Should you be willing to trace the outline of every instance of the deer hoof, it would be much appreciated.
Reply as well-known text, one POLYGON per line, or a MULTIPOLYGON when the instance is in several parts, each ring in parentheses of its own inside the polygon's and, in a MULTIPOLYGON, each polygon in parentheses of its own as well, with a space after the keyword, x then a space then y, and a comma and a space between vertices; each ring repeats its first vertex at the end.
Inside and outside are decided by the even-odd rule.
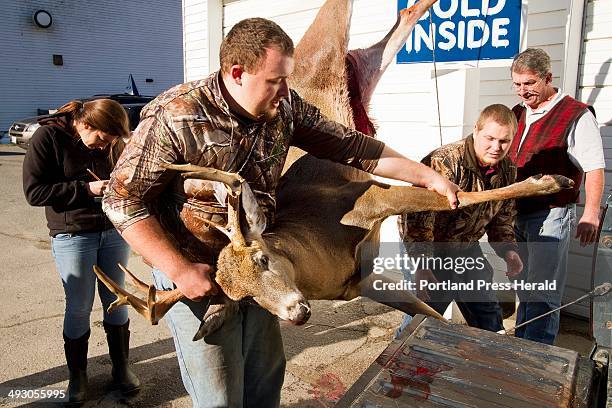
POLYGON ((543 175, 539 174, 530 177, 532 183, 543 186, 548 191, 553 192, 571 188, 575 185, 573 180, 561 175, 543 175))
POLYGON ((571 179, 564 176, 558 175, 553 175, 552 178, 554 179, 561 189, 568 189, 573 187, 575 182, 571 179))

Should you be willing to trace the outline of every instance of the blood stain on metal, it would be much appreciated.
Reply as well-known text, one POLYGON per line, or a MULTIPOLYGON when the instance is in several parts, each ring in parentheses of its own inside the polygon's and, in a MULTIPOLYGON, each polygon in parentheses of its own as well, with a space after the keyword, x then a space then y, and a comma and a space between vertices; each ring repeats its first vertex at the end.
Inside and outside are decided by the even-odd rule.
POLYGON ((451 369, 451 367, 441 364, 437 364, 430 361, 425 361, 418 359, 413 359, 413 363, 409 364, 404 362, 391 360, 387 365, 387 369, 391 378, 391 384, 383 384, 383 391, 386 389, 385 395, 394 398, 399 398, 403 393, 406 388, 410 388, 414 399, 421 401, 428 400, 431 393, 430 385, 438 373, 451 369), (390 389, 384 385, 391 385, 390 389))

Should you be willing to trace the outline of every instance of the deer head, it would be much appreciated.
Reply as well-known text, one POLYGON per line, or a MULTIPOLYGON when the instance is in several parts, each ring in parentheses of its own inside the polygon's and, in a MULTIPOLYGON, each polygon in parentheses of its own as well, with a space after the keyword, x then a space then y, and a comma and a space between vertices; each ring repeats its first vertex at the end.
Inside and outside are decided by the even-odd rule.
POLYGON ((224 184, 226 195, 220 199, 227 202, 228 211, 227 224, 224 226, 209 220, 201 220, 224 233, 231 242, 221 250, 216 267, 215 280, 228 297, 235 301, 250 297, 266 309, 283 319, 295 324, 304 324, 310 316, 310 307, 308 302, 296 286, 293 274, 293 267, 279 246, 267 243, 262 234, 266 227, 266 220, 247 182, 237 174, 223 172, 218 170, 190 165, 168 165, 164 166, 169 169, 183 171, 183 177, 215 181, 224 184))
MULTIPOLYGON (((215 280, 226 296, 234 302, 250 297, 261 306, 282 319, 294 324, 300 325, 305 323, 311 315, 311 309, 307 300, 295 285, 293 265, 279 245, 272 239, 268 245, 262 234, 266 227, 266 219, 247 182, 237 174, 193 165, 181 165, 165 164, 166 168, 183 172, 182 176, 186 179, 199 179, 217 182, 225 187, 220 201, 226 201, 228 209, 227 223, 223 225, 206 219, 200 219, 206 224, 219 230, 229 239, 229 243, 221 250, 216 266, 215 280)), ((138 279, 128 270, 120 265, 125 272, 132 278, 137 289, 148 297, 145 301, 124 290, 108 277, 98 268, 94 266, 94 271, 99 278, 118 298, 109 308, 109 312, 122 305, 131 305, 152 324, 156 324, 173 305, 185 297, 180 291, 157 291, 153 285, 148 285, 138 279)), ((218 322, 213 322, 193 339, 201 338, 206 331, 214 331, 218 322)), ((204 319, 218 313, 222 307, 211 306, 204 319)))

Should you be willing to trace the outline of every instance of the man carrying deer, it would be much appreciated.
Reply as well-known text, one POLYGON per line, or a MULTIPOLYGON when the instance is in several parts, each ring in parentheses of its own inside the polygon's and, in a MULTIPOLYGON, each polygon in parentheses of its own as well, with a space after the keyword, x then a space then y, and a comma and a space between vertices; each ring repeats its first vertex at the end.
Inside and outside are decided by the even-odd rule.
MULTIPOLYGON (((289 146, 295 145, 318 157, 335 161, 381 176, 401 180, 425 187, 447 197, 451 207, 456 205, 458 187, 428 167, 405 158, 382 143, 359 132, 327 119, 289 87, 287 81, 294 68, 292 41, 280 27, 268 20, 253 17, 235 25, 222 43, 220 54, 221 70, 204 79, 180 85, 161 94, 142 112, 142 120, 113 172, 103 204, 106 213, 134 250, 142 255, 153 265, 156 285, 159 289, 179 289, 188 299, 177 304, 166 316, 173 335, 184 384, 195 406, 278 406, 284 376, 285 360, 278 322, 275 316, 255 304, 241 303, 237 314, 232 315, 219 330, 196 342, 191 339, 206 311, 209 297, 218 291, 211 278, 219 252, 227 243, 226 238, 210 226, 223 220, 227 213, 220 198, 225 196, 216 183, 204 181, 184 181, 167 164, 191 164, 239 174, 247 181, 269 224, 274 222, 275 193, 289 146)), ((267 259, 256 259, 255 262, 266 263, 267 259)))

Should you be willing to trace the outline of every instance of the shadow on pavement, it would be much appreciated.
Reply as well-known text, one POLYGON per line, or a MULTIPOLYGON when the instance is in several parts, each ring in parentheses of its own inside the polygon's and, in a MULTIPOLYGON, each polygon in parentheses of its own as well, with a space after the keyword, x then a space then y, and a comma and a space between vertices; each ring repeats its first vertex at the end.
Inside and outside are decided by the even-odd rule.
MULTIPOLYGON (((172 339, 167 339, 130 349, 130 361, 136 374, 140 378, 142 385, 141 392, 132 397, 126 399, 117 389, 113 387, 111 375, 111 363, 108 355, 97 356, 88 359, 89 393, 87 403, 82 407, 104 407, 127 406, 133 407, 172 406, 171 402, 187 394, 183 386, 177 360, 174 354, 175 349, 172 339)), ((68 377, 68 371, 66 365, 61 365, 41 372, 10 380, 0 384, 0 389, 31 389, 56 388, 55 384, 66 381, 68 377)), ((26 407, 41 407, 41 402, 30 402, 19 406, 26 407)), ((63 404, 44 404, 48 406, 60 406, 63 404)))
POLYGON ((382 314, 392 309, 382 305, 373 303, 371 312, 366 313, 358 302, 365 302, 362 300, 342 303, 332 308, 325 304, 317 304, 313 302, 313 317, 303 326, 293 326, 286 324, 282 326, 283 338, 287 361, 311 347, 321 347, 348 340, 352 340, 367 337, 370 329, 374 324, 365 320, 357 324, 353 323, 366 317, 382 314))

